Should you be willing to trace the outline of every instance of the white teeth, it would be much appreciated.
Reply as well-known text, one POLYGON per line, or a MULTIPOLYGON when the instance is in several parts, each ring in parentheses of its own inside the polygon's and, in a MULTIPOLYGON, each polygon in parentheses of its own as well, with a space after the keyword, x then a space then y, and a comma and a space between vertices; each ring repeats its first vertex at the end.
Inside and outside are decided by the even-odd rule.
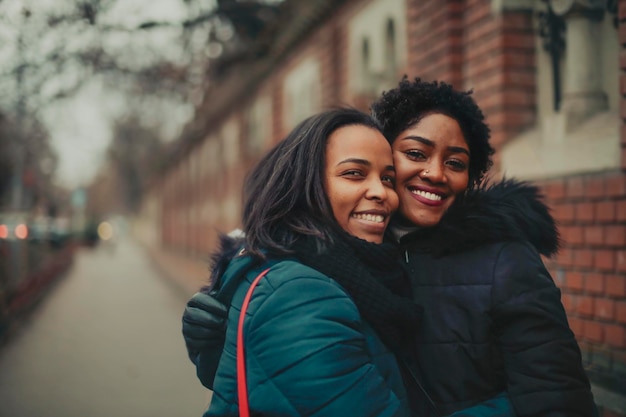
POLYGON ((384 222, 385 217, 381 215, 363 214, 353 214, 352 217, 356 218, 356 219, 369 221, 373 222, 380 223, 384 222))
POLYGON ((441 201, 442 197, 438 195, 429 192, 418 190, 411 190, 412 193, 433 201, 441 201))

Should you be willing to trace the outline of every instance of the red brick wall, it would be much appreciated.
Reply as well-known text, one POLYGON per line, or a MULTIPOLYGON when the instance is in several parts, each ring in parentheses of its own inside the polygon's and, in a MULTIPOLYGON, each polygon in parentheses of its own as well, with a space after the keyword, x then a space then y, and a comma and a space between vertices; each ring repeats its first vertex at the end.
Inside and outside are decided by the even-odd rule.
MULTIPOLYGON (((286 74, 304 59, 312 57, 318 60, 320 64, 320 73, 321 109, 325 109, 338 105, 351 105, 351 99, 348 93, 348 79, 350 75, 348 71, 348 37, 346 20, 350 11, 349 6, 337 10, 326 20, 324 24, 312 31, 282 63, 265 83, 274 85, 273 94, 273 143, 277 142, 286 136, 290 131, 286 127, 283 112, 284 92, 282 88, 286 74)), ((356 0, 356 4, 362 0, 356 0)))
POLYGON ((492 131, 491 143, 498 150, 507 139, 532 125, 535 121, 535 39, 535 35, 532 25, 532 13, 528 11, 504 11, 497 16, 492 13, 490 0, 469 0, 464 20, 465 31, 465 53, 464 88, 474 88, 474 97, 487 116, 487 120, 492 131))
POLYGON ((408 31, 409 75, 429 80, 444 80, 459 88, 475 90, 474 97, 487 116, 492 132, 492 145, 497 149, 509 138, 535 123, 535 91, 536 87, 535 72, 535 35, 532 24, 532 11, 505 11, 499 15, 493 14, 490 0, 434 0, 424 1, 410 0, 407 4, 408 31))
POLYGON ((459 88, 463 86, 463 15, 467 2, 463 0, 407 0, 407 7, 408 75, 412 77, 418 76, 427 80, 444 80, 459 88))
POLYGON ((344 72, 346 67, 345 63, 347 54, 346 39, 341 27, 334 18, 320 32, 315 38, 316 46, 322 47, 317 51, 320 57, 321 67, 321 74, 322 108, 326 108, 337 104, 340 100, 345 84, 342 84, 340 75, 344 72))
POLYGON ((618 8, 619 24, 619 40, 622 48, 620 54, 620 82, 622 98, 620 107, 621 109, 622 124, 621 137, 621 166, 622 170, 626 170, 626 99, 624 98, 626 95, 626 21, 626 0, 620 0, 618 8))
MULTIPOLYGON (((568 313, 569 321, 582 349, 584 364, 593 380, 602 381, 604 385, 618 392, 623 391, 623 383, 626 379, 626 174, 618 172, 576 176, 542 182, 541 184, 558 223, 564 246, 556 257, 545 261, 555 281, 562 291, 562 301, 568 313)), ((620 413, 607 414, 611 408, 604 407, 605 415, 625 415, 620 413)))

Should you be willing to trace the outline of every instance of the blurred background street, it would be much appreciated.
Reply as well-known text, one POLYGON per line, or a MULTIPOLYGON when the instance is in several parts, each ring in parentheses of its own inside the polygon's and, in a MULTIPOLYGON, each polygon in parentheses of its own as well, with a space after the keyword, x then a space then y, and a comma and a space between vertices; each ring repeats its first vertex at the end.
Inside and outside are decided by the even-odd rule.
POLYGON ((5 417, 167 417, 199 417, 206 407, 211 394, 197 382, 194 367, 188 359, 181 334, 181 316, 188 293, 168 278, 143 248, 126 237, 96 247, 77 250, 73 264, 68 271, 52 288, 33 313, 25 317, 10 342, 0 349, 0 416, 5 417))

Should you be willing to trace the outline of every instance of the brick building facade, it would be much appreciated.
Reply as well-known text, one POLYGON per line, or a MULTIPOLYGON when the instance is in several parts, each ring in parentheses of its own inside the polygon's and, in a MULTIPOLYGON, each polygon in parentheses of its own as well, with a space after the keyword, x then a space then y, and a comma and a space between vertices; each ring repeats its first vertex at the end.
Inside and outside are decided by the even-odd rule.
POLYGON ((365 0, 321 1, 285 0, 272 42, 262 56, 234 65, 210 83, 204 102, 197 108, 196 117, 183 131, 172 163, 145 200, 147 229, 159 231, 163 247, 203 259, 215 244, 217 233, 231 230, 240 224, 242 179, 253 163, 303 117, 333 105, 347 104, 367 110, 369 104, 382 90, 393 87, 403 74, 447 81, 461 89, 474 89, 474 97, 484 111, 492 131, 497 174, 535 181, 543 188, 563 236, 563 248, 557 257, 545 261, 561 291, 572 328, 580 343, 602 417, 626 415, 626 0, 613 1, 475 0, 365 0))

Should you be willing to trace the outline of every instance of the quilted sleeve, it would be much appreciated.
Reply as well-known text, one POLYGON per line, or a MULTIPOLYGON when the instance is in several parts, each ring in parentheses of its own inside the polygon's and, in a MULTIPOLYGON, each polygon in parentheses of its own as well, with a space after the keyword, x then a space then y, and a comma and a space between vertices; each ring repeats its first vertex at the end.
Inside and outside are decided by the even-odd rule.
POLYGON ((350 298, 336 283, 325 277, 304 277, 287 281, 276 288, 265 298, 251 303, 249 319, 245 328, 246 337, 249 396, 251 410, 263 415, 343 417, 347 415, 362 416, 401 416, 406 411, 397 396, 375 366, 367 350, 363 325, 356 307, 350 298))
POLYGON ((523 243, 511 243, 504 246, 495 265, 492 295, 492 311, 495 336, 503 355, 508 391, 517 415, 521 417, 528 416, 594 416, 596 412, 589 382, 582 365, 580 349, 568 324, 565 311, 560 300, 560 292, 533 247, 523 243))

